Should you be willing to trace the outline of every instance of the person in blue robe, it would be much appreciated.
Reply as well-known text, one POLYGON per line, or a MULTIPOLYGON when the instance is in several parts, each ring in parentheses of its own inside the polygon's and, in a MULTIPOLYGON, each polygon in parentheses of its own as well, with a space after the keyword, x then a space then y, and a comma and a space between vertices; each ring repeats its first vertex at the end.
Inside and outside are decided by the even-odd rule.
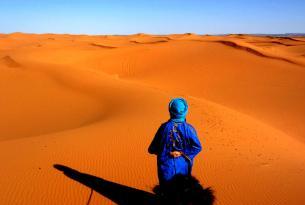
POLYGON ((169 106, 170 119, 166 122, 161 125, 156 133, 154 138, 151 143, 148 149, 148 153, 157 155, 157 159, 158 175, 160 185, 164 184, 172 179, 177 175, 191 175, 194 158, 202 149, 201 144, 197 136, 196 130, 193 127, 193 126, 186 122, 186 117, 188 110, 188 105, 185 99, 181 98, 175 98, 170 101, 169 106))

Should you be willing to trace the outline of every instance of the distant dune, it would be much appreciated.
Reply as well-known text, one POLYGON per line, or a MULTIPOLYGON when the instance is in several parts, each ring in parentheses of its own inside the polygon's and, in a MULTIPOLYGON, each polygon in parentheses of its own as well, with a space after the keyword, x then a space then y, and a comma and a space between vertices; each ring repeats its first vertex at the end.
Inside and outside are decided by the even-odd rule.
POLYGON ((190 107, 187 120, 195 126, 204 149, 196 159, 193 172, 203 185, 212 187, 215 192, 217 205, 300 205, 305 204, 305 111, 305 37, 280 37, 245 35, 205 36, 190 33, 165 35, 138 34, 127 36, 99 36, 13 33, 0 35, 0 158, 2 163, 0 171, 0 204, 29 205, 56 204, 104 204, 115 204, 110 199, 53 169, 53 164, 61 164, 75 170, 112 182, 151 193, 157 182, 156 159, 147 153, 147 148, 160 124, 168 119, 167 104, 171 98, 178 96, 186 97, 190 107))
POLYGON ((111 46, 109 46, 95 43, 91 43, 90 45, 102 48, 107 48, 110 49, 115 48, 117 47, 111 46))
POLYGON ((9 56, 5 56, 0 59, 0 63, 8 67, 14 68, 15 67, 20 67, 20 64, 18 63, 13 59, 9 56))

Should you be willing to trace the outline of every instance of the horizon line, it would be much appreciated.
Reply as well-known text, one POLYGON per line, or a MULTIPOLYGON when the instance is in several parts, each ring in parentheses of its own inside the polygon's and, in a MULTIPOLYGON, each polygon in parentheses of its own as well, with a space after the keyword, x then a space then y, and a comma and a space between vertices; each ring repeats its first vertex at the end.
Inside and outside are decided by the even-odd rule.
POLYGON ((163 33, 165 34, 157 33, 159 34, 152 33, 148 33, 142 32, 126 34, 121 34, 111 33, 113 34, 107 33, 109 34, 103 33, 99 34, 79 33, 59 33, 53 32, 55 33, 49 32, 34 33, 28 32, 17 31, 15 32, 11 32, 5 33, 0 32, 0 34, 5 35, 19 34, 34 35, 77 35, 96 36, 105 36, 109 35, 114 36, 120 36, 139 35, 162 35, 160 36, 167 35, 208 35, 212 36, 231 35, 259 35, 266 36, 270 35, 274 36, 279 35, 279 36, 288 35, 293 35, 297 36, 298 35, 305 36, 305 32, 295 32, 275 33, 221 33, 217 34, 205 33, 196 33, 192 32, 176 33, 163 33))

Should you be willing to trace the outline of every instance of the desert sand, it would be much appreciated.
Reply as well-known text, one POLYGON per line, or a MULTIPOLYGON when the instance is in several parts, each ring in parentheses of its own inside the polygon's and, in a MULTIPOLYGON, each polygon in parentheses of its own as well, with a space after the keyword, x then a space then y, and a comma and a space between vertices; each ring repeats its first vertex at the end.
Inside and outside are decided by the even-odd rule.
POLYGON ((157 183, 156 158, 147 153, 147 149, 159 125, 169 119, 167 104, 171 98, 181 96, 188 100, 190 108, 187 120, 196 128, 204 150, 196 158, 193 173, 204 186, 211 186, 215 191, 217 205, 300 205, 305 204, 305 62, 305 38, 242 35, 210 36, 191 34, 156 35, 140 34, 125 36, 98 36, 12 33, 0 35, 0 157, 1 161, 0 176, 0 205, 16 205, 69 204, 74 205, 115 204, 110 199, 74 180, 53 168, 53 164, 61 164, 82 172, 113 182, 152 193, 152 189, 157 183))

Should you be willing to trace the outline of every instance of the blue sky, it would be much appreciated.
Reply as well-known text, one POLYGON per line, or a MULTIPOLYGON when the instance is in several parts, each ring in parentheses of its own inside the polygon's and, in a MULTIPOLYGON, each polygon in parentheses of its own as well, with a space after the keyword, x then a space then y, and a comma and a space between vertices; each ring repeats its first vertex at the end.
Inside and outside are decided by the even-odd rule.
POLYGON ((64 0, 0 0, 0 33, 22 32, 33 33, 62 33, 85 34, 130 34, 139 32, 157 34, 180 33, 191 32, 201 34, 247 33, 286 33, 301 32, 305 33, 305 0, 225 0, 127 0, 123 1, 113 0, 76 0, 72 1, 64 0))

